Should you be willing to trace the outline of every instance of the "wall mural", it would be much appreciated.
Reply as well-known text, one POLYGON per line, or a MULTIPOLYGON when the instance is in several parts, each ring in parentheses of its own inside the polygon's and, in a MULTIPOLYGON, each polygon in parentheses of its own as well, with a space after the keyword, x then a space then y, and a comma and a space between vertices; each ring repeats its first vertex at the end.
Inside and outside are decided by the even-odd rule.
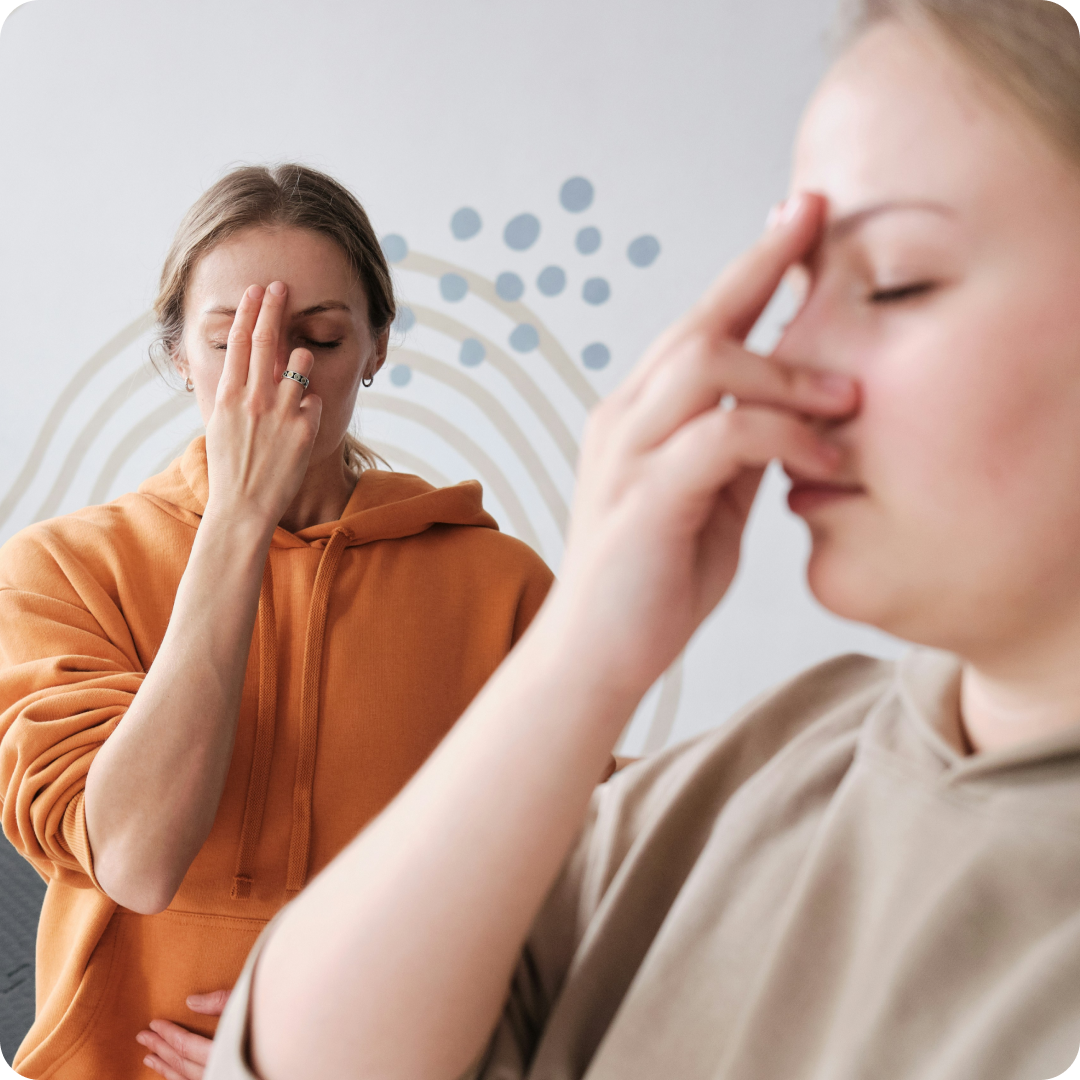
MULTIPOLYGON (((438 486, 476 477, 504 530, 531 545, 555 568, 561 556, 583 423, 600 396, 588 376, 611 365, 614 356, 603 335, 604 311, 613 291, 606 276, 569 273, 565 262, 574 252, 544 251, 544 222, 526 211, 501 224, 486 221, 481 210, 464 206, 449 214, 449 238, 463 254, 452 262, 411 248, 406 230, 383 236, 383 249, 395 273, 399 304, 388 361, 372 389, 361 392, 357 424, 366 442, 398 470, 416 473, 438 486), (582 306, 590 317, 573 321, 597 332, 572 346, 560 340, 529 303, 532 296, 582 306), (491 229, 500 230, 506 268, 492 280, 467 266, 470 241, 491 229), (520 257, 542 251, 547 264, 535 275, 525 274, 520 257)), ((147 312, 123 328, 74 372, 53 403, 18 474, 0 501, 0 539, 33 522, 116 497, 165 467, 201 429, 193 397, 168 387, 146 358, 154 318, 147 312)), ((626 752, 652 753, 666 744, 674 724, 682 686, 682 664, 677 662, 647 700, 622 740, 626 752)), ((608 243, 602 228, 590 220, 596 193, 588 178, 572 177, 558 188, 559 212, 582 217, 572 243, 577 256, 593 256, 608 243)), ((645 272, 662 256, 658 238, 642 234, 629 242, 621 256, 645 272)))

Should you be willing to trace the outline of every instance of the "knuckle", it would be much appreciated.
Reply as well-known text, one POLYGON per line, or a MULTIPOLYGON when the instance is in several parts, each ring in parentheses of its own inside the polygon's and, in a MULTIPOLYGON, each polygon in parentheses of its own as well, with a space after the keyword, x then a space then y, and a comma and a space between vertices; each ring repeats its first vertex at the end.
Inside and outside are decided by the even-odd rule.
POLYGON ((252 344, 257 345, 271 345, 276 343, 277 337, 276 333, 271 329, 263 327, 258 327, 252 332, 251 339, 252 344))
POLYGON ((747 411, 743 409, 728 410, 718 414, 718 423, 725 436, 731 439, 740 439, 745 437, 752 425, 747 411))
POLYGON ((590 446, 605 441, 605 436, 612 428, 619 410, 618 403, 606 398, 590 414, 586 421, 583 437, 583 446, 590 446))

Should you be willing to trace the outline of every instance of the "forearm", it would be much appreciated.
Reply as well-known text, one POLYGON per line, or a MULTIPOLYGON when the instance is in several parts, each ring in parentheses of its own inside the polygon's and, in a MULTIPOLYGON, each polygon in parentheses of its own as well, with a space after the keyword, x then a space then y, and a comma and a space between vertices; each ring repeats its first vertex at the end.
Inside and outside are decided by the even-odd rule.
POLYGON ((329 866, 287 911, 258 964, 253 1010, 253 1058, 266 1080, 293 1080, 338 1075, 454 1080, 479 1053, 498 1018, 523 941, 580 828, 589 798, 637 698, 603 691, 584 663, 574 663, 542 617, 431 759, 387 811, 329 866))
POLYGON ((204 518, 180 583, 166 635, 139 692, 115 731, 100 749, 87 777, 85 800, 87 827, 99 883, 119 903, 142 911, 166 906, 212 827, 229 766, 269 535, 257 526, 204 518))

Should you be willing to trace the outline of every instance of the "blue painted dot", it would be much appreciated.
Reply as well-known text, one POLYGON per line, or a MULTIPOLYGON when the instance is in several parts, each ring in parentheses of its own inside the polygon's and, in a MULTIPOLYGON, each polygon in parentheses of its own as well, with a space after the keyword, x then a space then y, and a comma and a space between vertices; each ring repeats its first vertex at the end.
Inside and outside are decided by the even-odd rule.
POLYGON ((586 227, 579 231, 576 237, 575 242, 576 248, 581 254, 588 255, 595 253, 601 247, 601 233, 596 227, 586 227))
POLYGON ((510 272, 504 272, 499 275, 495 284, 497 294, 503 301, 514 302, 520 299, 526 289, 523 281, 517 274, 510 272))
POLYGON ((476 210, 465 206, 454 213, 451 220, 451 233, 457 240, 466 240, 472 238, 480 232, 482 225, 481 217, 476 210))
POLYGON ((558 266, 549 266, 542 271, 537 280, 537 285, 541 293, 546 296, 557 296, 564 290, 566 283, 566 273, 558 266))
POLYGON ((644 235, 631 242, 627 252, 630 262, 636 267, 648 267, 655 261, 660 252, 660 243, 654 236, 644 235))
POLYGON ((509 222, 504 231, 504 241, 513 250, 522 251, 531 247, 536 241, 540 232, 540 222, 535 216, 526 213, 516 217, 509 222))
POLYGON ((467 280, 461 275, 454 273, 446 273, 440 279, 440 291, 443 298, 450 302, 458 302, 466 296, 469 288, 467 280))
POLYGON ((475 367, 482 363, 486 356, 486 350, 482 342, 474 338, 468 338, 462 342, 459 357, 462 364, 468 367, 475 367))
POLYGON ((583 298, 588 304, 599 305, 604 303, 610 298, 611 292, 609 283, 604 278, 591 278, 584 283, 582 294, 583 298))
POLYGON ((594 196, 594 189, 592 184, 586 179, 582 177, 575 177, 566 181, 563 185, 560 192, 560 202, 566 210, 575 213, 582 212, 591 206, 594 196))
POLYGON ((408 254, 408 244, 402 236, 395 234, 390 234, 383 238, 381 244, 384 255, 389 263, 397 263, 403 260, 408 254))
POLYGON ((510 344, 516 351, 524 353, 534 350, 539 345, 539 335, 535 327, 529 324, 519 324, 510 335, 510 344))
POLYGON ((412 377, 412 370, 408 365, 400 364, 393 367, 390 373, 391 382, 398 387, 404 387, 408 385, 412 377))
POLYGON ((611 355, 609 348, 601 343, 592 343, 582 351, 582 359, 585 367, 591 370, 600 370, 606 367, 610 361, 611 355))
POLYGON ((410 307, 403 306, 398 308, 397 313, 392 325, 394 331, 400 333, 406 333, 412 329, 416 323, 416 317, 410 307))

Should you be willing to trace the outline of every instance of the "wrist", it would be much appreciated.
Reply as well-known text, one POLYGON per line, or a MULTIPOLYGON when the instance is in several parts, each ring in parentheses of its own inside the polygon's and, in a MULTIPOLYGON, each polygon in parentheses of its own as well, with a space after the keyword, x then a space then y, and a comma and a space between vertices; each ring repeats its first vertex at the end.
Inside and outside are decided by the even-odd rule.
POLYGON ((196 547, 205 550, 222 550, 233 563, 253 560, 261 563, 265 560, 276 525, 259 520, 256 516, 208 504, 200 522, 196 538, 196 547))
POLYGON ((263 515, 248 509, 215 501, 211 499, 205 507, 199 529, 199 534, 227 537, 232 541, 248 547, 267 546, 277 526, 276 522, 265 520, 263 515))
POLYGON ((618 648, 591 634, 553 594, 514 653, 519 670, 527 671, 530 682, 544 693, 560 697, 584 707, 600 726, 610 726, 619 733, 653 682, 628 677, 618 648))

